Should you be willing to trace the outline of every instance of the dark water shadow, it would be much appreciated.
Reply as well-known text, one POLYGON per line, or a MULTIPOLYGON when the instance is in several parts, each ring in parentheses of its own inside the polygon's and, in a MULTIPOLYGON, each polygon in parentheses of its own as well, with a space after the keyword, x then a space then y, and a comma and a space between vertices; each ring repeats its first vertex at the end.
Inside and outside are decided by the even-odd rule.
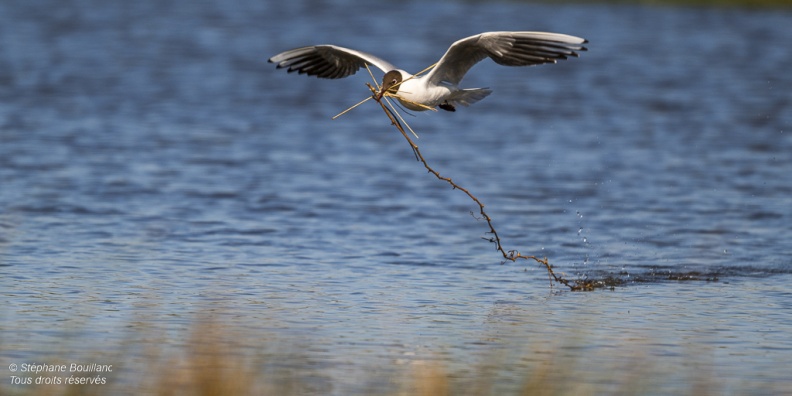
POLYGON ((674 282, 721 282, 727 284, 732 280, 743 278, 759 279, 775 276, 792 274, 792 268, 765 267, 748 265, 742 266, 720 266, 688 270, 680 270, 678 266, 668 265, 637 266, 637 270, 631 271, 622 270, 617 272, 609 271, 590 271, 586 275, 572 281, 580 285, 585 285, 587 291, 605 288, 612 289, 638 284, 656 284, 674 282))

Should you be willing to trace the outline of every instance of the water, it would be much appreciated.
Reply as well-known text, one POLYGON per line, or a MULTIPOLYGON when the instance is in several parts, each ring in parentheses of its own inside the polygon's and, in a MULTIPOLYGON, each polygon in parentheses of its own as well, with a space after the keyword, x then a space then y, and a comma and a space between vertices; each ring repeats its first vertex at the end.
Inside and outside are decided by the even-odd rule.
MULTIPOLYGON (((10 363, 88 360, 124 365, 117 356, 133 345, 157 345, 147 334, 160 333, 165 345, 182 345, 197 319, 213 315, 252 338, 267 336, 306 340, 318 388, 332 383, 331 394, 363 393, 367 368, 440 359, 461 372, 494 354, 516 355, 516 373, 504 368, 505 386, 522 378, 534 345, 572 357, 586 350, 585 371, 607 379, 641 353, 650 358, 657 393, 690 388, 689 366, 702 367, 724 393, 771 393, 790 386, 787 362, 792 361, 792 274, 792 131, 788 39, 792 34, 789 11, 453 2, 366 6, 295 1, 278 4, 250 1, 155 2, 41 1, 0 3, 0 344, 4 386, 10 363), (415 72, 434 62, 453 40, 483 31, 510 29, 557 31, 589 38, 589 53, 557 65, 518 70, 485 63, 475 67, 463 85, 492 87, 494 94, 471 108, 408 117, 429 164, 482 199, 506 248, 546 257, 571 279, 621 278, 623 287, 580 294, 549 287, 545 271, 531 262, 504 264, 486 239, 487 224, 469 215, 477 209, 467 197, 428 174, 378 108, 369 103, 332 122, 329 118, 367 96, 365 72, 343 81, 322 81, 277 71, 265 60, 279 51, 325 41, 367 50, 415 72)), ((132 362, 112 380, 135 382, 132 362)))

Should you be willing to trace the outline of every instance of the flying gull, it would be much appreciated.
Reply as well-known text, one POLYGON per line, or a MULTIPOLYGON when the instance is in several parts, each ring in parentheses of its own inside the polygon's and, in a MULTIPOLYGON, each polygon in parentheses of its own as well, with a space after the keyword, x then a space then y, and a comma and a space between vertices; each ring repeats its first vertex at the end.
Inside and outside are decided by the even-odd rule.
POLYGON ((555 63, 570 56, 578 57, 578 51, 586 51, 585 39, 569 35, 544 32, 514 31, 487 32, 461 39, 452 44, 443 56, 427 74, 420 76, 413 75, 376 56, 360 51, 332 45, 317 45, 297 48, 280 53, 270 58, 269 62, 277 64, 277 68, 288 68, 288 72, 295 72, 330 79, 344 78, 355 73, 367 64, 377 67, 385 73, 380 91, 375 96, 379 100, 386 92, 395 96, 405 108, 416 111, 438 108, 454 112, 456 105, 468 106, 488 96, 492 91, 487 88, 460 88, 459 84, 469 69, 477 63, 488 57, 498 64, 508 66, 529 66, 548 63, 555 63))

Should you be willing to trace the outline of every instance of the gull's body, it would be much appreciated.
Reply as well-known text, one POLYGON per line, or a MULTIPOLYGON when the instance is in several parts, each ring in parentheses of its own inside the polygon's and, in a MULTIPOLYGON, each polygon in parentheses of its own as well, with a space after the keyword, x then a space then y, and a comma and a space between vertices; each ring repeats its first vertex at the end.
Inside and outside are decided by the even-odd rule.
POLYGON ((298 48, 280 53, 270 58, 269 62, 276 63, 278 68, 288 68, 288 72, 294 72, 332 79, 347 77, 366 65, 372 65, 385 72, 378 98, 387 92, 393 95, 408 109, 419 111, 440 107, 445 110, 454 111, 456 105, 468 106, 488 96, 492 91, 487 88, 460 88, 459 83, 472 66, 488 57, 499 64, 509 66, 528 66, 549 63, 572 56, 577 57, 577 51, 585 51, 585 39, 563 34, 540 32, 487 32, 456 41, 430 71, 422 76, 415 76, 371 54, 333 45, 319 45, 298 48))

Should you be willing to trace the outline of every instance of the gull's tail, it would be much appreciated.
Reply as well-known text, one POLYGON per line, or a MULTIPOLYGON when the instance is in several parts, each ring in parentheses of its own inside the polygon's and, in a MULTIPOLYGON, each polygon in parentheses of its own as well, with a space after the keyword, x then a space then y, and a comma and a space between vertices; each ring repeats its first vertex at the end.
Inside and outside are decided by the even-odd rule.
POLYGON ((483 99, 491 94, 493 92, 488 88, 472 88, 470 89, 465 89, 454 92, 447 100, 450 104, 458 104, 464 106, 468 106, 477 102, 483 99))

